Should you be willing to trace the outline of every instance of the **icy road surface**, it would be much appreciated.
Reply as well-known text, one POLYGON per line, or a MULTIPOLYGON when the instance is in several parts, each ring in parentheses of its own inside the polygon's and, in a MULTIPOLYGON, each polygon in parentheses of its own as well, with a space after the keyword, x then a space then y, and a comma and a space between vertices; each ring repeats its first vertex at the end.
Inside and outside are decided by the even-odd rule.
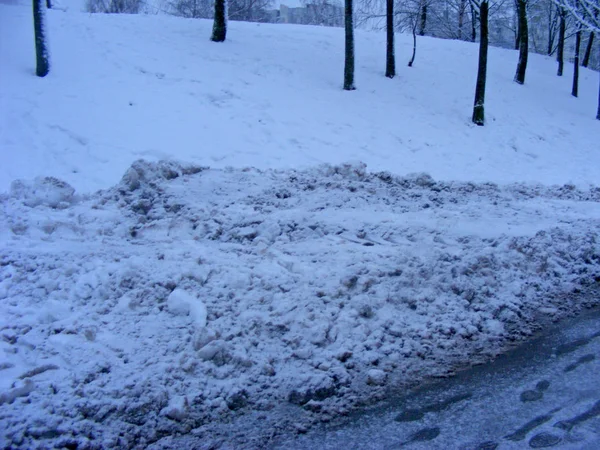
POLYGON ((499 358, 495 362, 468 370, 451 379, 427 386, 408 396, 390 399, 382 406, 365 413, 356 414, 341 425, 327 427, 297 438, 278 442, 272 449, 408 449, 428 449, 493 450, 535 448, 594 450, 600 448, 600 311, 595 311, 553 327, 542 336, 499 358))
POLYGON ((170 162, 150 163, 138 160, 115 187, 83 197, 57 178, 14 181, 9 193, 0 196, 0 447, 41 448, 60 446, 83 448, 191 448, 173 440, 183 435, 209 447, 261 448, 281 433, 304 430, 387 396, 389 391, 414 384, 428 377, 446 375, 470 363, 487 361, 533 333, 544 322, 569 315, 597 298, 572 295, 597 285, 600 271, 600 190, 596 188, 436 181, 426 174, 402 176, 368 172, 363 164, 326 165, 304 170, 209 169, 170 162))

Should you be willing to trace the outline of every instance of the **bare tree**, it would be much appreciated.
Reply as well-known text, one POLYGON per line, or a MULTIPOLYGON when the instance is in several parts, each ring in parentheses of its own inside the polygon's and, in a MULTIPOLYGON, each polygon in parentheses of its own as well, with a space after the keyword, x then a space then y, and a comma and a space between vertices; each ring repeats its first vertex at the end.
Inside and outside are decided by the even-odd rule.
POLYGON ((266 21, 267 14, 267 10, 273 4, 273 0, 228 0, 228 17, 230 20, 262 22, 266 21))
POLYGON ((478 70, 472 121, 479 126, 483 126, 485 122, 485 117, 484 112, 487 68, 488 44, 488 20, 489 4, 488 0, 470 0, 473 8, 477 10, 480 20, 480 40, 479 55, 478 70))
POLYGON ((338 0, 301 0, 300 4, 306 8, 306 17, 305 19, 307 24, 330 26, 343 26, 344 18, 342 2, 338 0))
POLYGON ((571 95, 578 98, 579 66, 580 53, 581 39, 581 24, 578 24, 576 34, 576 39, 573 65, 574 69, 572 88, 572 92, 571 95))
POLYGON ((423 2, 421 6, 420 25, 419 30, 419 34, 420 36, 424 36, 427 23, 427 16, 428 4, 427 2, 423 2))
POLYGON ((460 0, 458 11, 458 39, 463 39, 463 30, 466 12, 467 0, 460 0))
POLYGON ((594 36, 595 36, 593 31, 592 30, 589 34, 588 42, 586 48, 586 49, 582 63, 583 68, 584 67, 588 67, 592 49, 593 48, 594 36))
POLYGON ((34 37, 35 38, 36 60, 36 75, 39 77, 45 77, 49 72, 50 65, 49 64, 49 58, 46 39, 45 14, 44 6, 45 4, 44 0, 33 0, 34 37))
POLYGON ((554 0, 558 7, 563 8, 577 23, 581 25, 582 29, 591 31, 600 32, 600 0, 554 0))
MULTIPOLYGON (((577 96, 576 76, 578 78, 579 48, 581 35, 581 31, 585 29, 591 32, 600 33, 600 0, 554 0, 558 7, 564 9, 577 23, 576 45, 575 54, 576 61, 574 67, 574 75, 572 95, 577 96)), ((596 119, 600 120, 600 90, 599 93, 598 106, 596 119)))
POLYGON ((136 14, 140 12, 142 0, 87 0, 86 5, 86 11, 92 13, 98 13, 117 14, 121 13, 130 14, 136 14))
POLYGON ((215 0, 214 13, 214 19, 211 40, 215 42, 224 42, 226 38, 227 25, 226 22, 226 0, 215 0))
POLYGON ((565 9, 559 6, 559 32, 557 52, 557 61, 558 63, 557 76, 562 76, 564 67, 564 48, 566 28, 566 18, 567 14, 565 9))
POLYGON ((519 57, 514 81, 520 84, 524 84, 528 57, 528 50, 529 46, 528 33, 527 10, 527 0, 517 0, 519 23, 519 57))
POLYGON ((386 71, 385 76, 389 78, 394 78, 395 74, 395 63, 394 40, 394 0, 386 0, 386 30, 387 34, 386 59, 386 71))
POLYGON ((353 0, 345 0, 345 54, 344 77, 343 90, 355 90, 356 88, 354 82, 355 59, 354 38, 353 15, 353 0))
POLYGON ((169 2, 170 13, 179 16, 187 18, 202 18, 209 19, 214 17, 214 0, 173 0, 169 2))

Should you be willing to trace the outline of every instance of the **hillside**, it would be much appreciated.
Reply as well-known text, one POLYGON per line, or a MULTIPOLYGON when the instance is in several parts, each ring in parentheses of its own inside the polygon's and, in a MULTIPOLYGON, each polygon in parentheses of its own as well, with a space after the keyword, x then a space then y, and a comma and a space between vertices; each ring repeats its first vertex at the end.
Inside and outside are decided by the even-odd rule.
POLYGON ((397 35, 398 76, 392 81, 383 77, 385 46, 383 33, 357 32, 357 92, 342 92, 343 30, 320 27, 231 23, 228 41, 220 46, 209 41, 211 22, 160 16, 90 15, 69 11, 49 11, 48 23, 52 60, 51 76, 41 80, 32 76, 34 62, 30 7, 1 5, 0 16, 0 103, 1 107, 0 138, 3 160, 0 170, 0 190, 8 190, 11 180, 51 174, 71 183, 78 191, 87 192, 113 185, 134 160, 172 158, 217 167, 295 168, 353 160, 364 161, 370 169, 402 174, 426 171, 436 179, 504 182, 531 181, 546 183, 595 183, 598 177, 600 132, 595 116, 599 75, 583 69, 579 100, 570 96, 570 69, 564 78, 556 78, 553 60, 532 54, 525 87, 513 83, 517 52, 491 48, 487 100, 487 127, 478 129, 470 123, 477 62, 476 44, 419 38, 416 68, 405 67, 412 48, 412 37, 397 35))

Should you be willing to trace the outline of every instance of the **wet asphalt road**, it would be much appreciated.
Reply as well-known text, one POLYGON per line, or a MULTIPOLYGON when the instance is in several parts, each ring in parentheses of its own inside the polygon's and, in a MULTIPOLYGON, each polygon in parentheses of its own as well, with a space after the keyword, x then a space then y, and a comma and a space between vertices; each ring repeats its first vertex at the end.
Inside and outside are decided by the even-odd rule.
POLYGON ((403 397, 392 398, 383 405, 351 416, 341 425, 321 427, 305 434, 277 442, 273 449, 447 449, 476 450, 545 448, 600 450, 600 310, 584 312, 578 317, 550 327, 539 337, 500 357, 493 363, 475 367, 461 373, 453 378, 435 383, 403 397))

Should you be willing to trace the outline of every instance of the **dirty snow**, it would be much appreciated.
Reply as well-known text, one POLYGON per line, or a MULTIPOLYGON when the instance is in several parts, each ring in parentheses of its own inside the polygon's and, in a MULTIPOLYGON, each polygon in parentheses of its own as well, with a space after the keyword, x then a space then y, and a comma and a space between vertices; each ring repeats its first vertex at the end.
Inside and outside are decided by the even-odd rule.
MULTIPOLYGON (((24 196, 23 182, 14 182, 11 191, 2 197, 0 275, 2 446, 27 446, 76 443, 90 447, 141 448, 173 434, 188 433, 212 444, 222 432, 233 442, 225 424, 244 415, 267 414, 273 424, 289 423, 286 414, 296 414, 294 426, 303 427, 384 395, 387 390, 430 376, 447 375, 463 364, 487 359, 531 333, 542 320, 564 316, 580 308, 570 295, 594 280, 600 260, 597 232, 600 221, 600 190, 569 186, 444 182, 423 173, 402 177, 383 172, 369 172, 363 163, 319 166, 305 170, 211 169, 172 162, 150 163, 138 160, 115 187, 86 196, 72 195, 66 184, 55 179, 37 180, 24 196)), ((260 446, 268 436, 258 434, 252 445, 260 446)))

